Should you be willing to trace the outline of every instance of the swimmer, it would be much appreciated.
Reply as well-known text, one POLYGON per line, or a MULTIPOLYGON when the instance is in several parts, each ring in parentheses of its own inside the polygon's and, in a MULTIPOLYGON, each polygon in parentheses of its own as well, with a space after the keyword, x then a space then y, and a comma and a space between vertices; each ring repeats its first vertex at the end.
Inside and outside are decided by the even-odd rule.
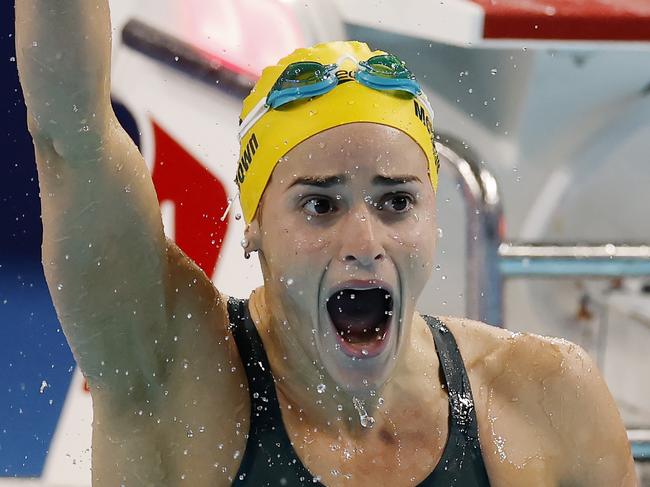
POLYGON ((432 140, 432 111, 412 74, 400 59, 357 42, 335 42, 298 50, 266 69, 243 107, 240 126, 241 154, 233 168, 246 225, 242 251, 259 256, 265 282, 245 300, 226 296, 164 233, 156 194, 144 159, 114 116, 110 102, 110 20, 107 0, 16 0, 18 66, 36 153, 42 205, 44 270, 59 319, 76 360, 87 379, 93 400, 92 478, 94 486, 301 486, 636 486, 630 449, 618 410, 594 363, 582 349, 566 341, 510 332, 463 318, 421 316, 414 306, 433 270, 436 233, 437 158, 432 140))

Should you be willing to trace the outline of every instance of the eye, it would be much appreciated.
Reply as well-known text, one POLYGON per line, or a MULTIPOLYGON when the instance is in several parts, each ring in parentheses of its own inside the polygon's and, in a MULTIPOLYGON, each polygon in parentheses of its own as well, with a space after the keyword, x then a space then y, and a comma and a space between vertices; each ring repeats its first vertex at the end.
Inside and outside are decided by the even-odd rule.
POLYGON ((334 211, 334 208, 331 201, 327 198, 323 197, 309 197, 301 207, 310 215, 315 216, 320 216, 325 215, 334 211))
POLYGON ((399 194, 391 194, 380 203, 377 207, 381 210, 388 208, 388 210, 394 213, 404 213, 410 210, 413 206, 413 199, 410 195, 398 193, 399 194))

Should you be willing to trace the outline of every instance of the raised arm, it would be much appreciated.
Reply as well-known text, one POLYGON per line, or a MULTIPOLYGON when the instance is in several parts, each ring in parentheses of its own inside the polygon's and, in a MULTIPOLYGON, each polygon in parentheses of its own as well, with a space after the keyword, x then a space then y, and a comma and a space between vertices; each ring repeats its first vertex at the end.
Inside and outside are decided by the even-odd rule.
MULTIPOLYGON (((174 329, 174 277, 179 275, 169 265, 184 265, 196 274, 205 290, 203 299, 206 303, 217 296, 207 277, 175 249, 165 238, 157 199, 148 169, 138 150, 116 120, 110 104, 110 66, 111 32, 107 0, 16 0, 16 38, 19 73, 28 111, 28 125, 35 144, 42 205, 44 270, 56 310, 75 357, 93 389, 109 389, 136 397, 129 391, 152 391, 174 352, 172 340, 178 334, 174 329)), ((198 298, 187 306, 197 315, 198 298)))

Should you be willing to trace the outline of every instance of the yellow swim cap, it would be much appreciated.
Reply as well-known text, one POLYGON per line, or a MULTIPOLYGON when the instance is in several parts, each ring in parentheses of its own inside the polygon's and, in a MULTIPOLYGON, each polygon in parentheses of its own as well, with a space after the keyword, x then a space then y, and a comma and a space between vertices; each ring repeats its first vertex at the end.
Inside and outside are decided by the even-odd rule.
MULTIPOLYGON (((254 217, 265 188, 276 165, 287 152, 306 139, 329 128, 356 122, 372 122, 393 127, 403 131, 419 144, 427 156, 429 176, 435 192, 437 188, 438 172, 438 157, 434 146, 432 121, 422 102, 416 98, 393 91, 382 91, 373 89, 353 80, 357 66, 348 57, 336 74, 340 83, 328 93, 309 99, 298 100, 268 111, 244 134, 240 142, 239 164, 235 181, 239 187, 240 200, 245 220, 248 224, 254 217), (340 82, 349 80, 354 82, 340 82)), ((247 115, 266 97, 277 80, 289 64, 300 61, 316 61, 326 65, 338 62, 343 56, 348 55, 359 61, 367 60, 373 56, 386 53, 382 51, 373 51, 364 43, 353 41, 340 41, 320 44, 310 48, 299 48, 275 65, 265 68, 249 96, 244 100, 240 120, 245 120, 247 115)))

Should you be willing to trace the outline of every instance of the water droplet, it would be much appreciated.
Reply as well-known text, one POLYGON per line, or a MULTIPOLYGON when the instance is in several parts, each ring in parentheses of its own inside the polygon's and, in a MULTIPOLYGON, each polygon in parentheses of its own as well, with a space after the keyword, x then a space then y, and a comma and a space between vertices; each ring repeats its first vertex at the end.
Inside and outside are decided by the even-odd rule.
POLYGON ((322 383, 317 385, 317 391, 320 395, 321 394, 326 390, 326 385, 322 383))
POLYGON ((353 402, 354 406, 358 413, 361 426, 365 428, 372 428, 375 422, 374 418, 368 415, 365 409, 363 401, 362 401, 355 397, 353 397, 353 402))
POLYGON ((286 282, 287 286, 291 286, 294 282, 293 278, 288 278, 286 282))
POLYGON ((493 76, 497 74, 497 70, 496 68, 492 68, 490 71, 491 75, 493 75, 493 76))
POLYGON ((44 380, 43 380, 39 389, 39 393, 42 394, 44 393, 45 389, 49 386, 47 382, 44 380))

